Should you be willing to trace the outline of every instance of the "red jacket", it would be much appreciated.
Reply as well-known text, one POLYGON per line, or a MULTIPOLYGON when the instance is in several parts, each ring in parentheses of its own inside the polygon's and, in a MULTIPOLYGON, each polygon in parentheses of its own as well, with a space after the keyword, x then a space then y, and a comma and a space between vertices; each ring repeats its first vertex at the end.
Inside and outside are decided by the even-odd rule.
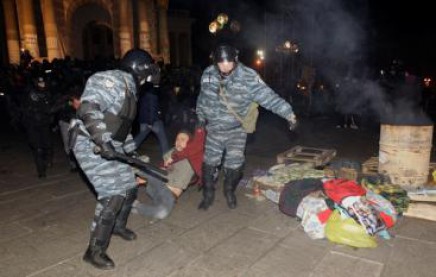
POLYGON ((202 175, 202 168, 204 152, 204 148, 206 133, 203 127, 196 129, 193 137, 189 141, 186 148, 181 151, 174 151, 172 154, 173 163, 184 159, 188 159, 194 171, 198 178, 197 183, 201 185, 202 175))

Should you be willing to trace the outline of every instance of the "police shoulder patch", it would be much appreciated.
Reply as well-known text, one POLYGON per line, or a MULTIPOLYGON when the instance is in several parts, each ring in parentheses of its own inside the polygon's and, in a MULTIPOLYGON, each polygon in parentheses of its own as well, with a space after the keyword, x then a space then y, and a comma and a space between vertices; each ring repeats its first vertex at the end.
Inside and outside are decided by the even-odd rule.
POLYGON ((114 82, 112 80, 106 79, 105 84, 106 88, 112 88, 114 86, 114 82))

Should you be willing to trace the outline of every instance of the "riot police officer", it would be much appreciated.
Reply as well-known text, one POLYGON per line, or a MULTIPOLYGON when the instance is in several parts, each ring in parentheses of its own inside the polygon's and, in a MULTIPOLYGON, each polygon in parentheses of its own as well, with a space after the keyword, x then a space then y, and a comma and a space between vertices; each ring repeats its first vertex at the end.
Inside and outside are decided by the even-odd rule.
POLYGON ((94 266, 101 269, 113 269, 115 265, 113 261, 106 253, 112 233, 126 240, 135 240, 137 235, 126 227, 128 217, 133 203, 137 196, 137 187, 133 171, 130 166, 114 159, 116 153, 129 154, 136 148, 130 131, 132 123, 136 115, 137 87, 148 81, 152 81, 154 72, 151 55, 146 51, 138 49, 131 49, 121 59, 119 69, 97 72, 88 79, 86 86, 81 97, 81 103, 77 113, 79 119, 73 129, 78 132, 73 149, 77 161, 97 193, 97 204, 91 230, 90 242, 83 259, 94 266), (100 151, 95 153, 96 145, 100 151))
POLYGON ((50 128, 52 121, 51 105, 52 105, 51 95, 45 78, 43 75, 39 75, 34 78, 32 83, 28 90, 27 100, 23 108, 23 124, 25 128, 27 136, 34 158, 39 178, 45 178, 47 168, 51 163, 53 152, 52 145, 51 132, 50 128))
POLYGON ((229 208, 236 208, 237 204, 235 193, 236 188, 242 176, 245 157, 244 156, 247 134, 241 123, 240 119, 247 115, 252 102, 255 102, 287 120, 292 130, 296 125, 296 118, 291 106, 283 99, 278 96, 272 89, 267 86, 255 71, 238 61, 238 52, 231 44, 219 44, 213 52, 214 64, 205 69, 201 78, 201 91, 197 101, 196 111, 200 124, 205 124, 207 132, 203 168, 203 199, 198 208, 206 210, 213 203, 215 194, 215 184, 218 168, 221 164, 224 155, 223 169, 224 175, 223 191, 229 208))

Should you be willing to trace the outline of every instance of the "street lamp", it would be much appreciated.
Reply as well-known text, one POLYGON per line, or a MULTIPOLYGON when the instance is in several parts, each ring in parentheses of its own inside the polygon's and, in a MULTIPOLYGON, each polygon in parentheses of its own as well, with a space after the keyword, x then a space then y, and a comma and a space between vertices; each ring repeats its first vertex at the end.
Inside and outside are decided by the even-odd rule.
POLYGON ((284 83, 285 79, 288 80, 288 78, 284 78, 284 73, 286 70, 284 69, 288 67, 288 62, 284 63, 289 59, 286 57, 290 57, 290 77, 292 84, 294 81, 295 77, 294 66, 295 58, 294 56, 299 52, 299 48, 297 43, 293 42, 290 40, 285 40, 284 42, 276 47, 276 52, 282 53, 280 61, 280 85, 282 86, 286 85, 284 83))
MULTIPOLYGON (((256 57, 255 64, 258 69, 260 69, 261 66, 264 65, 265 53, 266 52, 262 49, 258 49, 256 52, 256 57)), ((265 78, 265 66, 263 66, 262 71, 263 78, 265 78)))
POLYGON ((228 15, 224 13, 220 13, 213 21, 209 23, 209 32, 213 34, 216 34, 227 26, 230 31, 234 33, 238 33, 240 31, 241 27, 239 22, 235 20, 230 20, 228 15))

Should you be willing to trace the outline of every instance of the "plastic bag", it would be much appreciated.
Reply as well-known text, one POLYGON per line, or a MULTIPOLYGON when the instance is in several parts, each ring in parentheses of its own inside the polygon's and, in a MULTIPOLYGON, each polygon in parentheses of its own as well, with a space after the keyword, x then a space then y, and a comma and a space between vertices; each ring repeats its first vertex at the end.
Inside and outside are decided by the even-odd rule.
POLYGON ((328 240, 340 244, 348 245, 353 247, 362 248, 373 248, 377 247, 377 243, 375 238, 367 234, 364 228, 352 218, 347 218, 343 219, 339 211, 335 210, 330 216, 325 227, 325 234, 328 240))

